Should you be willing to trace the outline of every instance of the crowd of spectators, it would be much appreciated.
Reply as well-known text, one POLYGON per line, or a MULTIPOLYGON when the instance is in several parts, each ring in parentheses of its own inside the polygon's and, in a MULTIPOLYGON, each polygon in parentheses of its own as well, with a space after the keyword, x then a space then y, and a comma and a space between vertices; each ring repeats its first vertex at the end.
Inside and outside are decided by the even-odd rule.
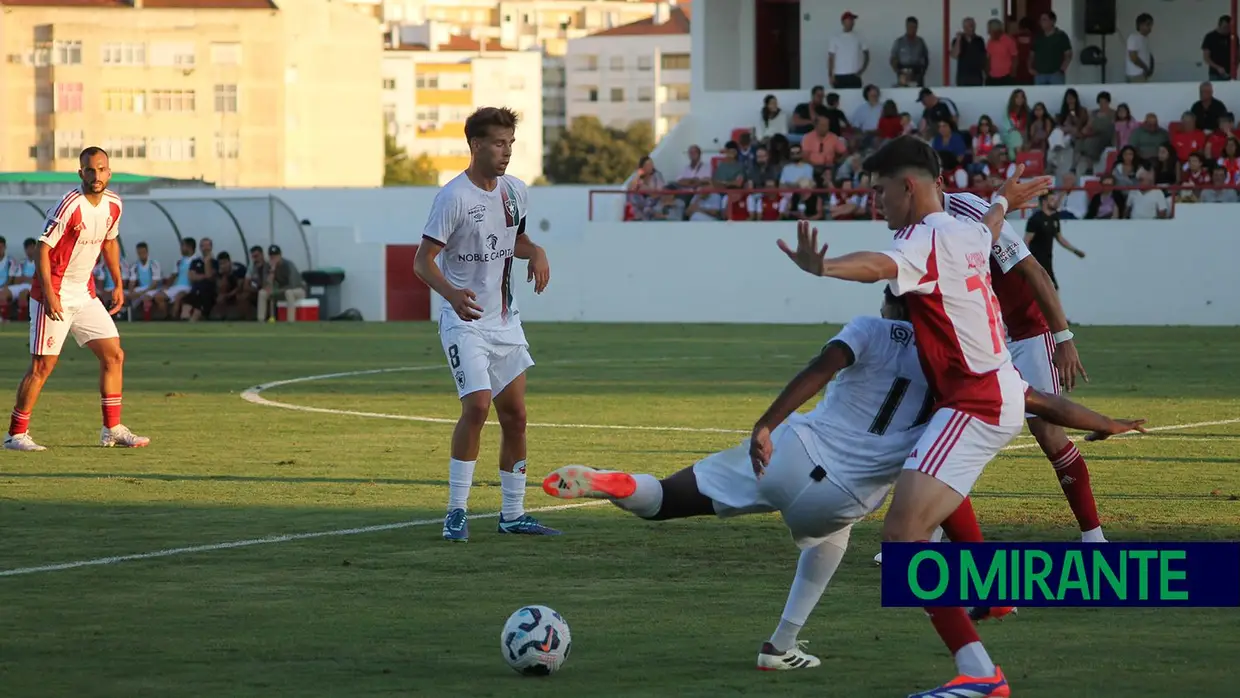
MULTIPOLYGON (((126 291, 127 316, 131 319, 199 321, 204 320, 228 320, 275 321, 272 303, 278 300, 287 302, 290 308, 305 297, 305 284, 295 264, 283 256, 280 246, 250 247, 248 266, 224 251, 215 254, 212 238, 205 237, 200 240, 187 237, 181 239, 181 255, 165 275, 159 262, 151 258, 148 245, 141 241, 133 248, 137 259, 121 261, 121 280, 114 279, 101 257, 93 270, 95 286, 105 306, 110 305, 112 293, 118 284, 126 291)), ((25 259, 20 260, 8 255, 4 238, 0 236, 0 319, 28 319, 30 289, 35 273, 36 240, 31 238, 24 240, 25 259)), ((287 320, 295 321, 295 312, 287 312, 287 320)))

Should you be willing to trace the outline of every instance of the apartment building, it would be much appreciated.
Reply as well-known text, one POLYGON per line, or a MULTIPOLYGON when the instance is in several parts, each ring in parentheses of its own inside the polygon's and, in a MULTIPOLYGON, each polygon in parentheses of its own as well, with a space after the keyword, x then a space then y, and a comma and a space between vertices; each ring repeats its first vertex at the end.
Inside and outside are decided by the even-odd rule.
POLYGON ((378 186, 382 183, 383 159, 380 69, 382 50, 378 20, 350 5, 309 0, 161 0, 0 0, 0 171, 76 171, 78 151, 86 145, 101 145, 113 153, 113 170, 180 179, 201 178, 228 187, 378 186))
POLYGON ((658 3, 653 17, 569 41, 566 58, 566 119, 569 124, 579 116, 594 116, 609 127, 624 128, 637 121, 650 122, 658 140, 689 113, 690 83, 690 15, 688 7, 658 3))
POLYGON ((506 106, 516 111, 521 119, 508 172, 529 183, 541 176, 543 147, 542 110, 542 54, 536 51, 515 51, 502 48, 497 42, 482 42, 450 33, 446 27, 430 21, 421 35, 407 32, 404 38, 415 41, 385 50, 382 63, 383 115, 387 130, 410 155, 428 154, 439 173, 440 183, 445 183, 468 167, 469 149, 464 134, 464 121, 477 106, 506 106))

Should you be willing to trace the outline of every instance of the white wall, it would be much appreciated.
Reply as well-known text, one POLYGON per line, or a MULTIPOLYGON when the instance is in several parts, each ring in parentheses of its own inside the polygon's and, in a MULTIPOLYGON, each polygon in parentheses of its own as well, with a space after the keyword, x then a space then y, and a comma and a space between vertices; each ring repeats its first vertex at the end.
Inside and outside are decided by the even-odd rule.
MULTIPOLYGON (((1124 80, 1127 36, 1135 32, 1135 19, 1139 14, 1147 12, 1155 18, 1154 28, 1147 41, 1155 60, 1155 81, 1202 81, 1208 79, 1208 72, 1202 60, 1200 46, 1204 35, 1215 28, 1219 17, 1230 13, 1230 0, 1125 0, 1117 3, 1117 35, 1106 37, 1107 80, 1120 82, 1124 80)), ((1078 78, 1096 82, 1099 77, 1099 68, 1079 66, 1078 78)), ((1101 45, 1101 37, 1074 37, 1078 57, 1081 45, 1101 45)), ((1236 89, 1231 101, 1240 101, 1240 89, 1236 89)))

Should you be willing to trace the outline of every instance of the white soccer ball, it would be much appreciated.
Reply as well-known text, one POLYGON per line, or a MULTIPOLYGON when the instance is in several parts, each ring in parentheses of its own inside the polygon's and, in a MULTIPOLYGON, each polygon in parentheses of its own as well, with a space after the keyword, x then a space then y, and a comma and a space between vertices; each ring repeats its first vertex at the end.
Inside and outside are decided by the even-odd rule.
POLYGON ((567 659, 571 649, 571 637, 568 625, 560 614, 548 607, 539 605, 531 605, 520 608, 507 619, 501 635, 501 648, 505 661, 517 672, 527 676, 547 676, 560 669, 567 659))

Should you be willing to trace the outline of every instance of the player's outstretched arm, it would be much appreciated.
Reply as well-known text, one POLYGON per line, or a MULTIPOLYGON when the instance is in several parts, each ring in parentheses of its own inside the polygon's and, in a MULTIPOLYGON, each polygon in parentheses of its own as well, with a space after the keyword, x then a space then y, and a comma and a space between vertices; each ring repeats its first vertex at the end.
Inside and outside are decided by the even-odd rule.
POLYGON ((771 432, 790 415, 812 398, 820 393, 839 371, 851 365, 854 361, 852 350, 838 340, 829 343, 817 357, 791 380, 755 424, 751 437, 750 452, 755 474, 761 476, 762 471, 768 463, 773 452, 773 445, 770 439, 771 432))
POLYGON ((801 269, 811 274, 867 283, 872 283, 898 277, 898 266, 890 256, 875 252, 857 252, 830 259, 826 256, 828 245, 818 246, 818 232, 816 228, 812 228, 809 221, 798 221, 796 249, 781 239, 777 243, 780 249, 801 269))
POLYGON ((1111 436, 1133 431, 1146 432, 1143 426, 1146 420, 1142 419, 1129 420, 1125 419, 1119 420, 1102 415, 1063 397, 1043 393, 1032 388, 1027 391, 1025 399, 1026 410, 1054 424, 1065 427, 1091 432, 1086 438, 1087 441, 1103 440, 1111 436))
POLYGON ((1030 254, 1013 267, 1029 284, 1037 304, 1047 320, 1049 326, 1056 338, 1056 345, 1053 358, 1059 377, 1060 384, 1068 391, 1074 390, 1078 375, 1088 382, 1088 376, 1081 362, 1069 329, 1068 321, 1059 296, 1049 276, 1043 267, 1030 254))
POLYGON ((524 218, 521 222, 521 231, 517 235, 514 247, 514 254, 517 258, 529 260, 527 275, 527 282, 535 282, 535 294, 540 294, 545 288, 549 282, 550 274, 549 264, 545 249, 534 243, 524 231, 524 218))
POLYGON ((1003 183, 996 192, 995 201, 981 221, 991 230, 992 242, 997 242, 1000 236, 1007 212, 1034 207, 1041 196, 1049 192, 1054 180, 1049 176, 1035 177, 1023 182, 1020 179, 1024 172, 1024 165, 1017 165, 1013 175, 1003 183), (1006 205, 997 202, 1001 196, 1006 205))

